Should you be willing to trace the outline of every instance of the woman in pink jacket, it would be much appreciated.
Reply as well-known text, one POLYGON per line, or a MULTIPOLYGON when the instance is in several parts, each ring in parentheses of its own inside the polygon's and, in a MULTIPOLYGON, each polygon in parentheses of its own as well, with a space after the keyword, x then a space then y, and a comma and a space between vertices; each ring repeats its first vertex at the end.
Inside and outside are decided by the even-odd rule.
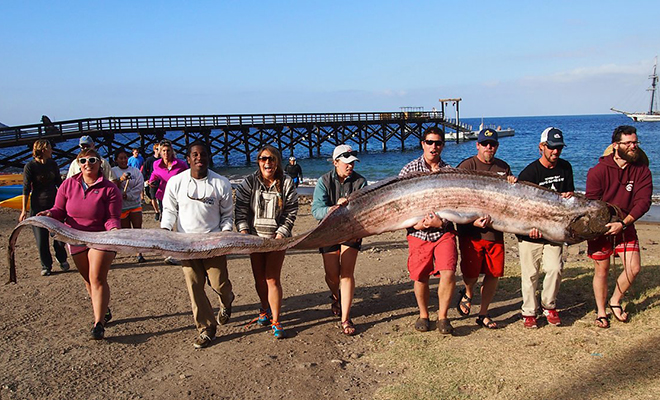
MULTIPOLYGON (((103 177, 101 169, 101 158, 95 149, 83 149, 76 158, 81 168, 81 172, 64 181, 57 192, 54 206, 50 210, 42 211, 36 215, 52 217, 75 229, 94 232, 111 230, 120 228, 120 219, 122 203, 122 195, 116 185, 103 177)), ((110 293, 107 277, 111 264, 117 253, 88 248, 84 245, 68 245, 71 254, 75 264, 84 281, 92 303, 94 318, 94 323, 91 333, 91 338, 97 340, 104 338, 104 325, 110 319, 107 315, 110 293)))

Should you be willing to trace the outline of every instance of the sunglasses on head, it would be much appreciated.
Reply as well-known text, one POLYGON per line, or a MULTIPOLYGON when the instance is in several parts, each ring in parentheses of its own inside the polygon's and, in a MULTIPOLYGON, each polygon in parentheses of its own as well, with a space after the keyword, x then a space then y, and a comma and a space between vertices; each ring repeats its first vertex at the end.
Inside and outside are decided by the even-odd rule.
POLYGON ((258 159, 258 161, 265 162, 269 161, 270 162, 275 162, 275 157, 271 156, 259 156, 258 159))
POLYGON ((96 164, 99 160, 97 157, 91 157, 85 158, 87 157, 82 157, 78 159, 79 164, 83 165, 89 162, 90 165, 96 164))
POLYGON ((343 158, 348 158, 352 156, 357 156, 357 151, 348 151, 339 155, 336 159, 343 158))
POLYGON ((171 141, 169 140, 163 140, 158 144, 161 146, 165 145, 166 146, 171 146, 171 141))
POLYGON ((427 145, 432 146, 430 145, 435 145, 439 147, 440 146, 444 145, 444 141, 440 140, 424 140, 423 142, 427 145))

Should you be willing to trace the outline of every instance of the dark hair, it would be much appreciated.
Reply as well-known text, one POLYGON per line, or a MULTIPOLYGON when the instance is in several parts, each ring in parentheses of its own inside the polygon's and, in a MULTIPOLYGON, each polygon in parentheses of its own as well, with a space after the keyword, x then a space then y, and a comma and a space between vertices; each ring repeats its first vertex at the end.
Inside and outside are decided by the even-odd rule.
POLYGON ((615 128, 615 129, 612 135, 612 143, 620 142, 622 134, 623 135, 627 135, 636 134, 637 132, 636 128, 632 126, 626 125, 622 125, 615 128))
POLYGON ((32 154, 35 159, 42 159, 43 157, 43 151, 48 147, 52 147, 49 140, 45 139, 38 139, 35 143, 34 141, 32 154))
MULTIPOLYGON (((257 154, 257 159, 264 153, 262 152, 268 151, 271 155, 275 157, 276 170, 274 176, 275 174, 276 186, 276 190, 281 194, 283 193, 284 171, 283 172, 281 153, 274 147, 270 145, 266 145, 260 149, 257 154)), ((263 177, 261 174, 261 169, 258 165, 257 172, 257 176, 259 180, 263 182, 263 177)), ((282 207, 282 196, 279 196, 279 206, 282 207)))
POLYGON ((196 146, 200 146, 204 148, 209 156, 210 156, 210 151, 207 145, 207 144, 200 140, 195 140, 187 146, 186 154, 185 155, 186 157, 190 157, 191 151, 192 148, 196 146))
POLYGON ((121 148, 116 151, 115 151, 114 155, 115 161, 118 158, 119 154, 123 153, 126 154, 127 157, 129 157, 129 154, 125 149, 121 148))
POLYGON ((431 134, 435 134, 440 136, 442 141, 444 142, 445 140, 445 133, 443 129, 434 126, 427 129, 423 134, 420 141, 422 141, 426 140, 426 137, 431 134))

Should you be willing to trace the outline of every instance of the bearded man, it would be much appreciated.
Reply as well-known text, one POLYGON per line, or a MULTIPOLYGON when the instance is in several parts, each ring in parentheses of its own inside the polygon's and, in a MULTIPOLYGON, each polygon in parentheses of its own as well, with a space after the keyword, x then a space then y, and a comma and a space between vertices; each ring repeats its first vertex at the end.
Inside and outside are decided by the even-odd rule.
POLYGON ((643 216, 650 208, 653 189, 651 172, 641 159, 641 151, 635 127, 623 125, 616 128, 612 136, 613 153, 600 158, 599 163, 588 171, 586 185, 586 196, 590 199, 602 200, 618 207, 621 211, 623 219, 619 222, 613 222, 606 225, 609 229, 604 235, 588 242, 588 255, 595 263, 593 286, 597 310, 596 326, 608 329, 610 325, 606 309, 607 305, 616 319, 622 322, 628 322, 629 316, 620 305, 623 294, 628 290, 641 268, 640 248, 634 222, 643 216), (623 270, 617 279, 615 288, 608 304, 606 301, 608 292, 607 281, 611 254, 619 255, 623 264, 623 270))

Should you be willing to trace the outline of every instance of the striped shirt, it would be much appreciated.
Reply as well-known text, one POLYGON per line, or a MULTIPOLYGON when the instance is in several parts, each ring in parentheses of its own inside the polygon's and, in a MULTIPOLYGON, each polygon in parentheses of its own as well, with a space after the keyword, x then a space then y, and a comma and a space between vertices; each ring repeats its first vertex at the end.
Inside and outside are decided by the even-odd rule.
MULTIPOLYGON (((440 239, 442 235, 453 228, 453 224, 447 223, 441 228, 432 228, 421 230, 417 230, 413 228, 407 228, 408 235, 411 235, 422 240, 434 242, 440 239)), ((420 172, 432 172, 429 165, 425 161, 423 155, 418 158, 410 162, 403 167, 398 176, 402 177, 411 173, 420 172)), ((440 159, 439 164, 440 168, 450 168, 451 166, 440 159)))

